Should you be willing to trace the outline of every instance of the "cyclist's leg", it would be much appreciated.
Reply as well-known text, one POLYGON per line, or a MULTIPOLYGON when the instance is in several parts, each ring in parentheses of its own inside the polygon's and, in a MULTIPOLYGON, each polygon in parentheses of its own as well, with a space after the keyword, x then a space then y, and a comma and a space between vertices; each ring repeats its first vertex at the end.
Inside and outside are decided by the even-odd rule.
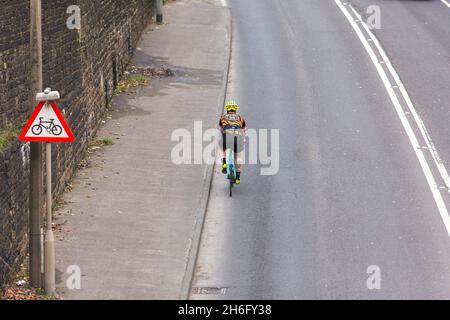
POLYGON ((227 173, 227 169, 228 169, 226 157, 227 139, 225 132, 223 135, 222 133, 222 138, 220 142, 219 140, 219 154, 222 159, 222 173, 225 174, 227 173))
POLYGON ((241 173, 243 168, 243 160, 244 152, 242 151, 236 154, 236 169, 238 173, 241 173))
POLYGON ((226 151, 227 150, 223 149, 222 145, 219 145, 218 151, 219 153, 219 157, 222 159, 226 159, 226 151))
POLYGON ((236 174, 238 182, 239 183, 240 183, 242 170, 243 166, 244 150, 243 141, 243 137, 239 135, 240 136, 236 136, 235 141, 235 154, 236 170, 236 174))

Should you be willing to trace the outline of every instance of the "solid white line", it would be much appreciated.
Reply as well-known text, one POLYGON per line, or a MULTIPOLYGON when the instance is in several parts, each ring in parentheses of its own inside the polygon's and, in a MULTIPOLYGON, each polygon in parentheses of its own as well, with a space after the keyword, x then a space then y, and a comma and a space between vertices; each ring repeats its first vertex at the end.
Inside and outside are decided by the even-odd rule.
POLYGON ((360 14, 351 6, 351 9, 355 15, 360 21, 366 31, 377 48, 385 64, 389 70, 395 81, 417 125, 426 144, 428 149, 431 151, 431 155, 440 174, 444 182, 448 192, 450 192, 450 177, 440 157, 428 131, 425 126, 423 121, 418 114, 406 89, 398 74, 380 43, 378 39, 373 33, 371 29, 364 23, 362 18, 360 14))
MULTIPOLYGON (((402 108, 399 100, 390 82, 388 77, 376 55, 360 28, 344 5, 342 4, 341 0, 334 0, 352 26, 369 55, 378 72, 396 110, 402 124, 420 164, 425 176, 448 234, 450 237, 450 217, 437 184, 434 178, 430 168, 423 153, 420 145, 408 120, 402 108)), ((361 24, 366 27, 362 19, 358 18, 361 24)))
POLYGON ((446 0, 441 0, 441 2, 449 8, 450 8, 450 2, 449 2, 446 0))

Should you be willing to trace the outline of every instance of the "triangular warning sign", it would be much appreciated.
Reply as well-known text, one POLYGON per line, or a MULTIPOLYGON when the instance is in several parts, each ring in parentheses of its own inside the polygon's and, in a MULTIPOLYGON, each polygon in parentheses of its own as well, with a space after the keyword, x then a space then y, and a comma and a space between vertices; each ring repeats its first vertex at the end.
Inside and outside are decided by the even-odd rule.
POLYGON ((38 104, 35 110, 20 136, 19 139, 24 142, 54 142, 59 143, 72 142, 74 141, 74 137, 71 131, 58 108, 56 103, 43 101, 38 104))

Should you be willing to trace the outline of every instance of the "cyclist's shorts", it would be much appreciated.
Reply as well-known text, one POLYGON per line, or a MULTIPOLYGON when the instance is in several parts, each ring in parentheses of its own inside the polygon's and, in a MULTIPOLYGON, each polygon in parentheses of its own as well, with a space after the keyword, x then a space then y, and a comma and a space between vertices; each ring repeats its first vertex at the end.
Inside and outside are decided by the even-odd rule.
POLYGON ((241 134, 237 134, 224 132, 221 139, 220 138, 219 145, 224 150, 228 149, 232 149, 236 152, 239 153, 243 151, 244 149, 244 139, 242 135, 241 134), (234 142, 236 142, 236 146, 234 148, 234 142))

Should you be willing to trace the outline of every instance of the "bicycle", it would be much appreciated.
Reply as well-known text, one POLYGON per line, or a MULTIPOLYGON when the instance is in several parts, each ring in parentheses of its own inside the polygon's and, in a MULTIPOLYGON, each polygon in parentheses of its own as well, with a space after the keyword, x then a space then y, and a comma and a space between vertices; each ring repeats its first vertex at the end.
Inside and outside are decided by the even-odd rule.
POLYGON ((53 134, 54 136, 58 136, 62 134, 63 130, 61 126, 54 124, 55 119, 51 119, 47 121, 42 120, 45 118, 41 117, 39 119, 39 124, 34 125, 32 128, 32 133, 37 136, 41 135, 44 129, 50 134, 53 134))
POLYGON ((225 151, 228 153, 227 158, 227 178, 229 181, 229 187, 230 197, 232 197, 233 191, 234 186, 236 182, 237 173, 236 168, 235 158, 235 154, 237 154, 237 137, 234 137, 234 148, 232 149, 229 148, 225 151))

